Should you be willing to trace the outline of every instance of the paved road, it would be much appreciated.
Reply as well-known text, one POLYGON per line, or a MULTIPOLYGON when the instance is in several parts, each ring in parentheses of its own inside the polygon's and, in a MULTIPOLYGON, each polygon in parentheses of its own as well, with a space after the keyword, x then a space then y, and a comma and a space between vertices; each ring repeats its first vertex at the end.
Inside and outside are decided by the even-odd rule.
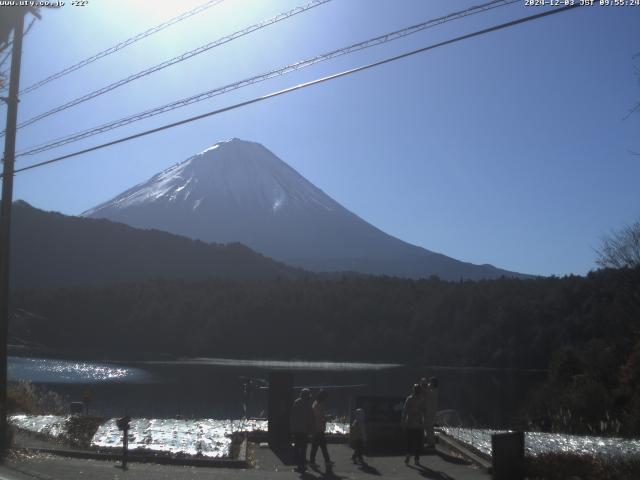
POLYGON ((43 454, 29 455, 17 455, 0 466, 0 480, 118 480, 129 479, 152 480, 171 480, 217 478, 215 479, 314 480, 370 479, 381 478, 395 480, 418 479, 445 480, 489 480, 490 476, 459 458, 452 456, 445 452, 440 452, 423 457, 421 466, 405 465, 402 457, 364 457, 368 462, 366 466, 353 465, 350 460, 351 450, 345 445, 329 445, 331 457, 335 462, 333 469, 327 470, 323 464, 302 474, 294 471, 285 455, 278 455, 268 448, 253 446, 250 450, 253 468, 247 469, 234 469, 170 466, 152 464, 130 463, 128 470, 124 471, 115 462, 66 458, 43 454))

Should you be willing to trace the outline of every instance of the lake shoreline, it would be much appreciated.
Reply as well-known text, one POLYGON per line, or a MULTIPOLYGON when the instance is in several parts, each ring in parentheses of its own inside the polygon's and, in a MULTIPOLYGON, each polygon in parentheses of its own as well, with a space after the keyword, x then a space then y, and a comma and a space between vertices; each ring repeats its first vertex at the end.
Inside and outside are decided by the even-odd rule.
POLYGON ((69 361, 95 362, 120 364, 125 363, 148 364, 178 363, 183 364, 220 364, 231 365, 235 362, 247 365, 256 365, 263 364, 267 365, 282 364, 282 367, 273 367, 280 370, 285 364, 301 364, 335 366, 352 365, 364 368, 408 368, 438 371, 500 372, 527 373, 547 373, 549 369, 536 368, 442 365, 425 365, 387 362, 387 361, 378 362, 354 359, 344 360, 331 360, 315 358, 285 358, 281 357, 273 358, 259 358, 203 357, 199 356, 189 357, 168 353, 144 352, 136 354, 118 352, 108 355, 91 355, 79 352, 65 353, 48 350, 30 349, 16 349, 14 345, 9 345, 9 357, 26 358, 34 358, 69 361))
POLYGON ((239 418, 246 404, 247 416, 260 417, 267 407, 269 378, 271 371, 287 371, 292 373, 294 394, 301 388, 310 388, 314 393, 322 388, 329 392, 331 414, 340 417, 350 415, 356 397, 369 396, 405 397, 412 386, 422 378, 437 377, 442 382, 441 408, 457 412, 466 425, 488 425, 505 428, 520 425, 519 408, 527 398, 527 392, 546 379, 545 371, 522 371, 468 367, 414 367, 400 364, 378 363, 233 359, 225 358, 183 358, 175 356, 153 357, 140 355, 134 360, 103 358, 97 362, 69 355, 44 357, 13 356, 9 358, 9 378, 14 383, 25 382, 45 387, 73 401, 80 401, 90 390, 94 411, 113 416, 124 415, 124 411, 141 416, 161 417, 188 416, 211 418, 239 418))

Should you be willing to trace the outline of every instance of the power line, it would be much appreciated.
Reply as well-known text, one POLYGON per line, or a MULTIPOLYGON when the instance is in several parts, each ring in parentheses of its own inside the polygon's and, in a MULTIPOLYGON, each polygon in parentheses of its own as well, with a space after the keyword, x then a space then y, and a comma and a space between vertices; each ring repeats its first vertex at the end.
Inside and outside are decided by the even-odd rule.
POLYGON ((202 12, 220 3, 225 0, 210 0, 183 13, 147 30, 125 40, 107 49, 93 55, 75 64, 45 78, 25 88, 18 93, 22 94, 29 93, 48 83, 79 69, 84 67, 102 58, 118 51, 134 43, 184 20, 202 12))
POLYGON ((304 60, 220 87, 188 97, 95 127, 48 142, 19 152, 17 156, 33 155, 121 127, 163 113, 208 99, 241 88, 261 82, 296 71, 303 68, 341 56, 392 41, 444 23, 514 3, 521 0, 493 0, 487 3, 470 7, 464 10, 455 12, 408 27, 388 33, 304 60))
POLYGON ((276 97, 285 94, 376 67, 418 54, 461 41, 535 20, 552 15, 564 12, 582 6, 578 4, 574 4, 528 16, 480 30, 411 51, 341 72, 300 84, 229 106, 212 111, 131 135, 115 140, 21 168, 15 170, 15 173, 33 169, 87 153, 132 140, 189 123, 276 97))
POLYGON ((327 3, 332 0, 312 0, 310 3, 293 9, 243 29, 170 59, 161 63, 120 80, 47 111, 24 121, 18 124, 19 129, 67 109, 75 106, 97 97, 129 83, 173 65, 181 62, 219 46, 286 19, 298 14, 327 3))
POLYGON ((37 17, 35 17, 31 19, 31 21, 25 31, 23 35, 24 36, 28 35, 28 34, 33 26, 35 22, 37 19, 37 17))
MULTIPOLYGON (((27 36, 34 24, 37 19, 38 18, 34 17, 29 24, 25 30, 23 34, 23 38, 27 36)), ((11 55, 11 49, 8 49, 7 53, 0 62, 0 67, 2 66, 11 55)), ((10 42, 6 45, 10 46, 14 42, 10 42)), ((3 87, 3 89, 8 89, 8 87, 3 87)))
MULTIPOLYGON (((26 29, 23 34, 23 37, 26 37, 33 25, 37 19, 37 17, 33 17, 31 21, 26 29)), ((2 66, 11 55, 11 49, 8 49, 7 53, 0 62, 0 69, 2 66)), ((8 86, 4 86, 0 87, 0 92, 2 92, 8 90, 8 86)), ((0 76, 4 76, 5 72, 0 72, 0 76)), ((12 45, 12 41, 7 44, 7 47, 12 45)))
POLYGON ((2 66, 11 55, 11 50, 9 50, 4 57, 0 61, 0 67, 2 66))

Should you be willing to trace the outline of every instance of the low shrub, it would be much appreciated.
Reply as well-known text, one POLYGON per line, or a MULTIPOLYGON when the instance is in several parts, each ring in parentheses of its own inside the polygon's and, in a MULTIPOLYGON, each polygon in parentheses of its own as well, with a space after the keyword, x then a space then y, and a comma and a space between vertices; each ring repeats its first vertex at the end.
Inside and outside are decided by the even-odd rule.
POLYGON ((78 447, 86 448, 90 447, 92 438, 101 424, 107 420, 103 417, 79 415, 73 415, 66 421, 66 433, 62 439, 64 443, 78 447))
POLYGON ((7 401, 8 413, 12 414, 17 413, 32 414, 36 415, 41 414, 63 414, 69 411, 68 402, 60 395, 42 386, 37 386, 29 382, 23 381, 10 384, 7 390, 7 401))
POLYGON ((640 477, 640 458, 598 457, 586 455, 562 453, 551 453, 526 458, 526 475, 529 480, 636 480, 640 477))

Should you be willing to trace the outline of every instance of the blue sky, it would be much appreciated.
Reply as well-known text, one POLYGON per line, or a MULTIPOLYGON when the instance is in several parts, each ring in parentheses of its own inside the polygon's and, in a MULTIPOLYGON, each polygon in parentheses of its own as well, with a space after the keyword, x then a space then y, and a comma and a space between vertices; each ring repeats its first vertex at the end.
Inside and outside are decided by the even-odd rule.
MULTIPOLYGON (((640 7, 592 7, 582 8, 456 44, 175 129, 17 175, 14 196, 43 209, 77 215, 220 140, 235 137, 260 142, 343 205, 381 229, 404 240, 462 260, 542 275, 584 274, 594 268, 594 249, 604 234, 640 218, 640 158, 628 151, 640 151, 640 115, 623 118, 640 97, 639 79, 634 73, 634 54, 640 52, 640 7)), ((18 131, 18 148, 24 148, 365 39, 480 3, 475 1, 413 0, 336 0, 123 87, 18 131)), ((23 120, 159 62, 261 20, 305 3, 287 0, 229 0, 21 98, 19 120, 23 120)), ((25 39, 21 83, 23 87, 203 2, 89 0, 88 6, 46 11, 25 39)), ((18 167, 203 112, 538 11, 520 3, 445 24, 388 44, 331 61, 30 158, 18 160, 18 167)))

